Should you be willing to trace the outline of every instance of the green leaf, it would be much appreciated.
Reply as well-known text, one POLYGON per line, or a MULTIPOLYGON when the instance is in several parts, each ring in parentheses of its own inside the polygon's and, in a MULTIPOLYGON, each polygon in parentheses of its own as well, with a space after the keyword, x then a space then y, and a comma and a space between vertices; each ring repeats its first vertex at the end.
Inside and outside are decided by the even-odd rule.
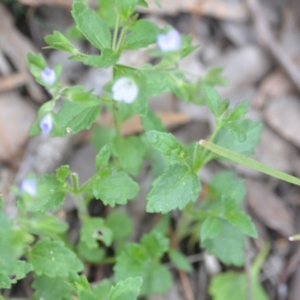
POLYGON ((141 295, 149 296, 157 293, 162 295, 166 294, 169 289, 171 288, 172 284, 172 277, 170 271, 164 266, 156 262, 153 262, 149 267, 143 279, 143 284, 142 288, 141 295))
POLYGON ((108 145, 106 145, 102 147, 102 148, 99 152, 96 157, 96 168, 98 172, 103 166, 107 166, 109 159, 111 155, 111 147, 108 145))
POLYGON ((213 152, 234 162, 245 166, 277 178, 296 185, 300 185, 300 179, 280 171, 268 166, 248 157, 232 151, 214 144, 206 141, 201 140, 200 143, 202 146, 213 152))
POLYGON ((95 218, 85 218, 82 226, 80 230, 80 244, 84 244, 87 248, 92 249, 97 249, 99 248, 98 241, 102 241, 106 246, 110 246, 112 242, 112 233, 110 229, 104 224, 104 220, 102 218, 98 218, 94 217, 95 218))
POLYGON ((61 234, 67 231, 68 229, 68 225, 64 222, 60 220, 56 217, 43 214, 39 214, 31 217, 29 224, 29 228, 28 229, 30 233, 36 234, 42 237, 50 237, 55 238, 57 239, 59 234, 61 234))
POLYGON ((109 300, 136 300, 140 292, 143 281, 142 277, 137 277, 133 278, 127 278, 126 280, 118 282, 117 285, 112 287, 109 296, 109 300))
POLYGON ((93 181, 93 191, 95 198, 101 200, 105 205, 109 205, 113 207, 117 204, 126 204, 128 200, 137 197, 139 190, 139 185, 135 182, 124 172, 116 172, 104 177, 96 177, 93 181))
POLYGON ((114 266, 115 281, 123 280, 129 277, 134 277, 145 276, 145 272, 150 267, 151 261, 147 254, 146 249, 142 245, 134 244, 127 244, 117 256, 116 260, 116 264, 114 266))
POLYGON ((251 222, 251 218, 241 211, 237 211, 239 212, 236 212, 228 214, 225 215, 227 221, 231 224, 239 229, 242 233, 254 238, 257 238, 257 232, 255 227, 252 221, 251 222))
POLYGON ((68 52, 75 54, 78 53, 78 50, 73 47, 73 46, 67 38, 62 34, 58 31, 54 31, 53 34, 54 35, 49 35, 44 38, 46 42, 49 46, 44 48, 46 48, 55 49, 68 52))
POLYGON ((72 287, 65 281, 61 279, 63 278, 50 278, 44 275, 40 275, 42 276, 35 276, 32 286, 33 287, 35 291, 34 290, 33 300, 38 300, 42 299, 47 300, 60 300, 71 299, 72 297, 72 287))
POLYGON ((63 130, 64 135, 71 131, 74 135, 75 134, 84 129, 89 129, 92 124, 100 113, 100 105, 99 101, 85 102, 78 102, 64 101, 61 106, 60 110, 57 114, 57 119, 60 126, 63 130))
POLYGON ((221 101, 219 95, 215 89, 211 86, 207 84, 202 83, 201 86, 201 90, 206 101, 207 105, 215 117, 219 116, 218 115, 219 106, 221 105, 221 101))
POLYGON ((149 233, 144 235, 142 238, 141 243, 147 250, 150 256, 154 258, 160 258, 168 249, 169 243, 169 239, 165 237, 162 233, 156 230, 153 230, 153 231, 149 233))
POLYGON ((126 213, 122 211, 116 210, 109 214, 105 221, 105 224, 112 230, 113 236, 113 240, 116 241, 124 239, 130 235, 133 231, 133 226, 132 221, 126 213))
POLYGON ((128 137, 124 138, 115 137, 112 141, 111 145, 114 155, 118 157, 121 167, 132 175, 134 176, 138 175, 139 171, 140 171, 145 153, 145 147, 143 143, 139 137, 133 136, 128 137))
POLYGON ((215 68, 213 69, 208 71, 202 79, 203 81, 204 82, 208 84, 213 86, 217 85, 222 86, 227 86, 229 85, 229 81, 224 77, 221 74, 223 70, 223 68, 215 68))
POLYGON ((59 167, 56 171, 56 175, 55 175, 58 181, 62 182, 62 183, 66 181, 67 177, 69 176, 71 172, 69 166, 67 165, 63 165, 59 167))
POLYGON ((96 12, 88 8, 85 4, 75 1, 73 5, 71 13, 76 23, 77 28, 86 38, 89 42, 99 49, 111 48, 111 34, 109 28, 107 24, 103 19, 98 16, 96 12))
POLYGON ((244 101, 237 104, 236 105, 230 112, 230 114, 227 120, 228 121, 236 121, 242 119, 248 111, 249 103, 248 101, 244 101))
POLYGON ((78 272, 82 271, 84 267, 82 263, 70 249, 65 246, 62 242, 54 241, 50 241, 50 239, 43 239, 45 240, 38 241, 33 247, 28 256, 29 257, 29 261, 33 266, 34 270, 37 275, 45 275, 52 278, 57 277, 67 277, 70 271, 78 272))
POLYGON ((85 218, 82 226, 80 232, 80 240, 87 245, 87 247, 91 249, 96 248, 98 248, 98 242, 96 241, 102 241, 106 246, 110 246, 112 242, 112 233, 111 229, 106 226, 103 219, 94 217, 95 218, 85 218))
POLYGON ((181 145, 178 141, 172 134, 168 133, 152 130, 145 133, 146 137, 153 148, 154 148, 163 154, 168 156, 171 155, 174 150, 182 148, 181 147, 181 145))
POLYGON ((228 264, 232 264, 238 266, 242 266, 244 262, 245 256, 244 241, 244 237, 242 233, 236 228, 231 225, 225 221, 221 221, 221 230, 219 236, 213 239, 207 239, 202 242, 201 246, 206 248, 210 254, 216 255, 223 263, 228 264))
POLYGON ((153 130, 163 132, 167 131, 166 130, 161 120, 152 110, 148 110, 148 112, 146 116, 142 118, 141 119, 143 127, 146 130, 144 131, 149 131, 153 130))
POLYGON ((214 143, 218 145, 245 155, 249 155, 254 153, 255 146, 259 143, 261 130, 262 130, 262 125, 260 122, 247 119, 244 120, 236 121, 236 126, 237 126, 246 133, 246 139, 242 142, 237 139, 230 131, 226 126, 219 131, 214 141, 214 143))
POLYGON ((236 123, 238 122, 233 122, 226 124, 226 129, 228 129, 233 136, 240 142, 244 142, 246 140, 247 136, 247 132, 236 123))
POLYGON ((101 51, 101 55, 87 55, 79 54, 69 57, 69 60, 75 61, 79 61, 86 65, 91 66, 97 68, 107 68, 115 64, 118 60, 120 56, 120 54, 113 51, 113 50, 105 48, 101 51))
POLYGON ((97 300, 107 300, 109 296, 112 287, 112 283, 108 280, 106 279, 102 279, 100 284, 93 285, 92 288, 93 293, 97 298, 97 300))
POLYGON ((195 202, 198 198, 199 193, 201 189, 200 182, 196 174, 192 173, 186 165, 175 164, 166 168, 163 174, 159 177, 153 181, 151 190, 147 196, 147 212, 157 212, 166 213, 177 208, 181 210, 190 202, 195 202))
POLYGON ((200 237, 202 242, 203 242, 208 239, 213 239, 220 235, 221 229, 221 225, 220 220, 216 217, 210 216, 206 218, 201 227, 200 237))
MULTIPOLYGON (((209 287, 209 293, 213 298, 215 300, 247 300, 249 292, 248 291, 246 275, 242 273, 230 271, 230 272, 221 273, 213 277, 209 287)), ((251 293, 254 300, 267 300, 269 299, 266 293, 260 283, 257 281, 252 284, 252 289, 251 293)))
POLYGON ((180 270, 187 272, 192 272, 193 269, 191 264, 190 263, 187 259, 185 255, 182 254, 182 253, 175 249, 170 249, 168 253, 169 257, 171 261, 179 271, 180 270))
POLYGON ((27 54, 27 58, 29 62, 29 63, 33 65, 39 69, 40 69, 40 71, 45 69, 47 66, 47 65, 42 55, 40 54, 34 54, 30 52, 27 54))
POLYGON ((118 12, 119 13, 122 20, 127 21, 131 15, 134 11, 136 7, 138 1, 136 0, 115 0, 118 12))
POLYGON ((132 50, 141 48, 146 47, 151 44, 155 43, 156 41, 159 30, 157 26, 153 23, 146 20, 141 19, 133 23, 128 29, 130 33, 129 34, 125 39, 124 43, 122 46, 123 49, 128 49, 132 50))
POLYGON ((106 254, 104 249, 102 248, 90 248, 83 242, 79 242, 79 243, 77 246, 78 253, 80 257, 81 257, 86 261, 92 263, 98 264, 99 263, 104 259, 106 254))
POLYGON ((217 173, 210 182, 209 185, 209 195, 212 197, 221 199, 220 198, 223 196, 228 199, 234 199, 237 203, 241 203, 245 197, 246 195, 246 190, 245 186, 244 181, 236 177, 236 176, 233 172, 229 171, 224 171, 217 173))
POLYGON ((57 209, 63 204, 65 197, 65 189, 64 184, 57 180, 56 175, 42 175, 38 180, 38 194, 35 201, 29 208, 30 211, 38 211, 44 213, 52 209, 57 209))

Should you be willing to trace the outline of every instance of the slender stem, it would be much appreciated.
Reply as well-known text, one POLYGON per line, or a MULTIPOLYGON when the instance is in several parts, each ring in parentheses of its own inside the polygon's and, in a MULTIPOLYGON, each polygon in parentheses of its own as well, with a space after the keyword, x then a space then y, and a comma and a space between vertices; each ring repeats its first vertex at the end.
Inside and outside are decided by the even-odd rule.
POLYGON ((114 31, 113 38, 112 48, 115 52, 116 51, 116 47, 118 32, 119 30, 120 18, 118 14, 117 17, 114 31))
POLYGON ((118 109, 116 105, 114 103, 113 108, 114 122, 116 131, 116 135, 117 137, 121 137, 121 127, 120 123, 118 119, 118 114, 117 116, 118 109))
POLYGON ((79 193, 80 189, 79 188, 78 176, 76 173, 72 173, 71 176, 72 183, 73 187, 73 193, 75 194, 76 204, 78 211, 80 220, 83 221, 84 217, 86 217, 88 214, 87 208, 83 198, 82 196, 83 195, 79 193))
POLYGON ((116 49, 117 53, 118 52, 120 47, 122 43, 127 30, 126 29, 124 26, 121 31, 121 32, 118 42, 116 49))
MULTIPOLYGON (((202 168, 205 162, 205 157, 208 151, 206 148, 204 148, 200 157, 200 164, 201 165, 197 166, 196 165, 197 171, 202 168)), ((214 140, 217 134, 221 128, 220 126, 217 126, 214 131, 209 140, 211 143, 214 140)))

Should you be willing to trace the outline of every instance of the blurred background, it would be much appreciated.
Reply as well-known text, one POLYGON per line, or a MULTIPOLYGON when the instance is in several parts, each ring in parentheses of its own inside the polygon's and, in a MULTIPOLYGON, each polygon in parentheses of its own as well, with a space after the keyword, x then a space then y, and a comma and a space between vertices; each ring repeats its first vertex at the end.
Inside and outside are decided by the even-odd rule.
MULTIPOLYGON (((199 49, 182 61, 181 68, 199 76, 211 68, 222 67, 224 76, 229 80, 230 85, 218 89, 222 99, 229 98, 232 106, 246 99, 251 103, 248 117, 261 121, 263 125, 261 141, 253 156, 261 162, 300 178, 300 0, 160 0, 162 8, 158 8, 153 1, 149 1, 149 8, 140 10, 141 16, 156 23, 161 27, 169 24, 184 34, 192 35, 194 45, 200 45, 199 49)), ((34 80, 28 71, 26 60, 27 52, 42 53, 50 66, 60 63, 63 67, 63 84, 80 84, 99 93, 105 83, 111 79, 111 70, 92 69, 67 59, 68 55, 59 51, 45 49, 44 36, 58 29, 84 52, 90 53, 94 51, 82 38, 74 26, 70 12, 72 0, 0 0, 0 185, 7 207, 7 213, 13 215, 15 198, 8 187, 13 184, 18 185, 28 173, 49 173, 63 163, 69 164, 72 170, 78 173, 82 183, 94 173, 94 157, 107 138, 103 129, 112 125, 112 118, 104 113, 92 129, 74 137, 49 139, 41 136, 29 138, 28 131, 36 116, 39 106, 51 97, 34 80)), ((299 242, 289 242, 287 238, 300 232, 300 188, 245 168, 227 164, 214 163, 206 167, 200 174, 202 181, 206 182, 219 170, 231 167, 245 180, 248 189, 244 208, 252 216, 259 233, 259 239, 247 241, 247 257, 251 260, 266 241, 270 244, 270 251, 263 264, 260 280, 271 299, 300 300, 300 251, 299 242)), ((158 114, 167 128, 185 143, 208 137, 213 124, 211 115, 205 107, 185 103, 171 94, 163 94, 158 98, 150 99, 150 105, 158 114)), ((168 299, 209 300, 207 288, 211 275, 230 269, 222 265, 214 258, 202 253, 191 258, 195 268, 189 276, 190 286, 196 298, 189 298, 183 290, 180 275, 167 296, 152 296, 151 300, 168 299)), ((137 228, 145 219, 145 196, 152 176, 146 166, 138 177, 143 190, 139 199, 132 201, 129 206, 129 212, 137 228)), ((128 52, 121 57, 122 63, 137 65, 148 63, 149 59, 143 51, 128 52)), ((134 118, 125 123, 121 130, 124 135, 141 133, 142 128, 138 119, 134 118)), ((10 294, 28 297, 30 288, 25 284, 10 294)), ((71 219, 75 206, 67 202, 64 209, 71 219)), ((89 3, 96 9, 101 9, 101 0, 89 3)), ((102 210, 98 201, 93 209, 95 215, 102 210)))

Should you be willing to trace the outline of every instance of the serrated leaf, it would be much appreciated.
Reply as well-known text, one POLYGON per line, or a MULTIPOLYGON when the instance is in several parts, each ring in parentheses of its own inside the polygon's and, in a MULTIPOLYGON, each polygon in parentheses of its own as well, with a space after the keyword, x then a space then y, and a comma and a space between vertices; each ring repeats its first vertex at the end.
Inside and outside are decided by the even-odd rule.
POLYGON ((242 131, 246 132, 246 139, 242 142, 237 139, 230 131, 226 126, 219 131, 214 141, 214 143, 218 145, 237 152, 241 154, 248 155, 253 154, 255 146, 259 143, 262 126, 260 122, 247 119, 243 120, 237 121, 235 126, 239 126, 242 131))
POLYGON ((192 173, 186 165, 175 164, 166 168, 163 174, 153 181, 151 189, 147 196, 147 212, 157 212, 166 213, 177 208, 182 210, 189 202, 194 202, 198 199, 198 195, 201 189, 200 182, 196 174, 192 173))
POLYGON ((143 281, 142 277, 137 277, 133 278, 127 278, 126 280, 118 282, 117 285, 112 287, 109 296, 109 300, 136 300, 140 292, 143 281))
POLYGON ((87 245, 87 247, 91 249, 99 247, 98 246, 98 242, 96 241, 102 241, 106 246, 110 246, 112 242, 112 233, 111 229, 106 226, 103 219, 94 217, 95 218, 85 218, 80 231, 80 240, 87 245))
POLYGON ((121 167, 132 175, 134 176, 138 175, 139 171, 140 171, 145 153, 145 147, 143 143, 139 137, 131 136, 124 138, 120 138, 116 137, 112 140, 111 145, 114 155, 118 157, 121 167))
POLYGON ((251 218, 241 211, 237 211, 239 212, 236 212, 228 214, 225 215, 226 220, 231 224, 239 229, 243 233, 251 237, 256 238, 257 238, 257 232, 255 227, 252 221, 251 222, 251 218))
POLYGON ((53 34, 54 35, 48 35, 44 38, 46 42, 49 46, 44 48, 50 48, 68 52, 72 53, 76 53, 79 51, 77 51, 66 37, 58 31, 54 31, 53 34))
POLYGON ((29 257, 29 261, 32 265, 36 274, 39 275, 45 275, 52 278, 57 277, 67 277, 70 271, 78 272, 82 271, 84 266, 80 260, 76 257, 75 253, 65 246, 62 242, 54 241, 50 241, 50 239, 43 239, 45 240, 38 241, 33 247, 28 256, 29 257))
POLYGON ((96 177, 93 181, 93 191, 95 198, 101 200, 105 205, 109 205, 113 207, 117 204, 126 204, 128 200, 137 197, 139 190, 139 185, 135 182, 124 172, 116 172, 104 177, 96 177))
POLYGON ((125 39, 124 43, 122 46, 123 49, 128 49, 132 50, 142 48, 147 46, 156 42, 157 36, 159 31, 157 26, 153 23, 146 20, 141 19, 133 23, 133 25, 128 28, 129 32, 129 34, 125 39))
POLYGON ((229 171, 224 171, 217 173, 210 182, 209 185, 209 195, 212 197, 221 199, 223 195, 226 199, 234 199, 237 203, 241 203, 245 197, 246 195, 246 190, 244 182, 244 180, 237 178, 235 174, 233 172, 229 171))
POLYGON ((92 124, 100 113, 100 104, 98 101, 90 102, 78 102, 64 101, 61 106, 60 110, 57 114, 57 120, 65 135, 71 130, 72 134, 75 134, 84 129, 89 129, 92 124))
POLYGON ((146 116, 142 118, 141 119, 143 127, 146 130, 144 131, 149 131, 153 130, 163 132, 167 131, 166 130, 161 120, 152 110, 148 110, 148 112, 146 116))
POLYGON ((147 250, 150 256, 154 258, 158 258, 162 256, 168 249, 169 243, 169 239, 165 237, 162 233, 156 230, 153 230, 153 231, 149 233, 144 235, 142 238, 141 243, 147 250))
POLYGON ((40 275, 42 276, 35 276, 32 286, 34 289, 33 300, 38 300, 42 299, 47 300, 64 300, 71 299, 72 295, 72 287, 66 282, 60 278, 51 278, 44 275, 40 275))
POLYGON ((191 272, 193 268, 192 267, 192 266, 185 256, 179 251, 175 249, 170 249, 168 253, 170 259, 177 269, 187 272, 191 272))
POLYGON ((230 112, 229 119, 228 117, 227 121, 236 121, 241 119, 245 117, 245 115, 248 111, 249 103, 248 101, 245 101, 241 102, 236 104, 236 105, 230 112))
POLYGON ((96 12, 90 9, 84 4, 78 1, 74 1, 71 13, 76 23, 77 28, 86 38, 89 42, 99 49, 110 48, 111 46, 111 34, 108 26, 106 22, 102 18, 98 16, 96 12))
POLYGON ((244 262, 245 256, 244 241, 244 237, 242 233, 236 228, 231 225, 225 221, 221 221, 221 230, 220 235, 213 239, 207 239, 202 242, 201 246, 206 248, 210 254, 214 254, 224 263, 230 265, 230 264, 238 266, 242 266, 244 262))
POLYGON ((97 298, 97 300, 107 300, 109 296, 112 285, 111 281, 107 280, 108 279, 103 279, 100 284, 94 285, 92 287, 93 293, 97 298))
POLYGON ((68 165, 64 165, 62 166, 57 169, 56 170, 56 176, 57 180, 59 180, 61 182, 65 182, 65 181, 70 174, 71 173, 70 168, 68 165))
POLYGON ((247 132, 242 128, 236 122, 233 122, 226 124, 226 127, 235 138, 236 139, 240 142, 244 142, 246 140, 247 136, 247 132))
POLYGON ((163 93, 166 93, 170 91, 170 87, 169 80, 168 72, 161 70, 158 71, 154 69, 151 65, 146 65, 146 68, 145 66, 140 70, 143 75, 147 84, 147 89, 146 91, 148 96, 151 96, 156 97, 163 93))
POLYGON ((202 242, 203 242, 208 239, 213 239, 217 237, 220 234, 221 230, 221 225, 220 220, 216 217, 211 216, 207 217, 201 226, 200 237, 202 242))
POLYGON ((165 155, 171 155, 174 150, 182 148, 176 137, 169 133, 162 132, 153 130, 151 130, 145 133, 146 137, 153 148, 165 155))
POLYGON ((133 230, 133 226, 132 221, 126 213, 122 211, 115 210, 109 214, 105 221, 105 224, 112 230, 113 236, 113 240, 116 241, 121 240, 127 237, 131 234, 133 230))
POLYGON ((85 243, 81 242, 80 241, 77 247, 79 256, 81 257, 88 262, 93 263, 99 263, 104 259, 106 254, 104 249, 97 247, 99 248, 89 248, 85 243))
POLYGON ((157 293, 162 295, 166 294, 172 285, 172 277, 170 271, 164 266, 156 262, 153 262, 150 266, 145 275, 143 279, 143 284, 141 292, 141 295, 149 296, 157 293))
POLYGON ((96 168, 98 172, 101 168, 101 167, 106 166, 109 160, 111 153, 111 147, 108 145, 106 145, 102 147, 102 148, 99 152, 96 157, 96 168))
POLYGON ((218 115, 219 106, 221 105, 221 101, 219 95, 215 89, 211 86, 207 84, 202 83, 201 86, 201 90, 206 101, 206 103, 209 108, 215 117, 219 116, 218 115))
POLYGON ((29 208, 30 211, 38 211, 44 213, 52 209, 57 209, 63 204, 65 197, 65 189, 63 184, 56 179, 55 175, 42 175, 38 180, 38 194, 35 201, 29 208))
POLYGON ((129 277, 135 277, 144 276, 146 271, 151 263, 151 261, 147 254, 146 250, 143 246, 135 244, 127 244, 122 250, 117 257, 115 266, 114 264, 115 280, 118 281, 123 280, 129 277))

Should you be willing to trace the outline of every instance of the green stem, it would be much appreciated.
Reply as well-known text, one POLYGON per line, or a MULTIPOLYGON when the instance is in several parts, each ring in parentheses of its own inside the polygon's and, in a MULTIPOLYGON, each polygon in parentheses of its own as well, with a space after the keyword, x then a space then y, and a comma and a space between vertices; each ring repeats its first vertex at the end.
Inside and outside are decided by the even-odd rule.
POLYGON ((121 32, 118 42, 116 49, 116 52, 118 52, 120 47, 121 46, 125 35, 127 30, 126 29, 124 26, 121 31, 121 32))
POLYGON ((117 116, 118 109, 115 103, 113 106, 113 107, 114 125, 115 123, 116 135, 117 137, 121 137, 121 125, 118 119, 118 114, 117 116))
POLYGON ((71 176, 72 183, 73 187, 73 193, 75 194, 76 204, 78 211, 80 220, 83 221, 83 220, 88 214, 87 208, 83 198, 82 199, 82 194, 79 193, 80 189, 79 188, 78 176, 76 173, 72 173, 71 176))
POLYGON ((116 46, 118 33, 119 29, 120 19, 119 15, 117 15, 117 18, 115 26, 113 38, 112 48, 115 52, 116 50, 116 46))
MULTIPOLYGON (((197 171, 199 170, 204 166, 205 162, 206 155, 209 151, 205 148, 204 148, 201 154, 199 161, 199 165, 197 165, 194 167, 195 171, 197 171)), ((209 140, 211 143, 214 140, 217 134, 221 128, 220 126, 217 126, 211 136, 209 140)), ((201 150, 197 147, 195 147, 195 148, 201 150)))

